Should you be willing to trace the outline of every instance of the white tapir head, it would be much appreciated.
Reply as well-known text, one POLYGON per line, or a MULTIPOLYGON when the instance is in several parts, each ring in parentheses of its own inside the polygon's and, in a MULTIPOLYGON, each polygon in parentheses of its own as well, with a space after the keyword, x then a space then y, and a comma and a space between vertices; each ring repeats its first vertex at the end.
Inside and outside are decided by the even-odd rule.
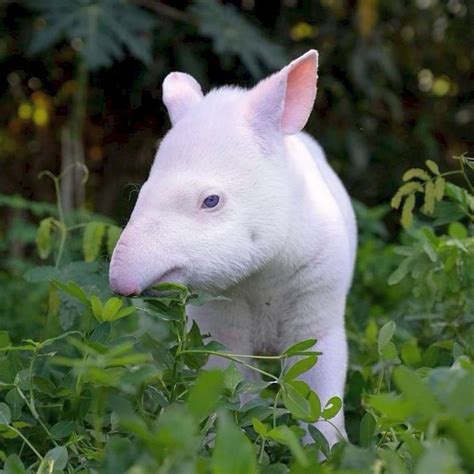
POLYGON ((125 295, 138 294, 150 285, 164 281, 182 282, 198 289, 225 289, 253 273, 278 254, 289 234, 291 209, 295 204, 295 194, 288 183, 284 136, 299 132, 305 125, 313 106, 316 93, 317 65, 317 51, 311 50, 250 90, 228 87, 213 90, 204 96, 198 83, 189 75, 177 72, 168 75, 163 84, 163 98, 173 126, 161 143, 148 179, 143 186, 130 219, 114 251, 110 267, 110 284, 113 291, 125 295))

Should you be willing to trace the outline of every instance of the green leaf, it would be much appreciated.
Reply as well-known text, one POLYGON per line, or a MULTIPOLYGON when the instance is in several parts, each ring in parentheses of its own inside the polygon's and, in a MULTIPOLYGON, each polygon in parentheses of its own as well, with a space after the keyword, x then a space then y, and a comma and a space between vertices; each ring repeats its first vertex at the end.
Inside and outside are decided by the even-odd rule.
POLYGON ((362 447, 367 447, 371 445, 374 437, 376 426, 376 421, 374 417, 368 412, 366 412, 361 420, 359 432, 359 441, 362 447))
POLYGON ((423 187, 420 183, 415 181, 411 181, 401 186, 393 197, 391 201, 391 208, 398 209, 401 203, 402 197, 409 195, 414 195, 415 191, 423 192, 423 187))
POLYGON ((102 244, 103 239, 105 235, 106 227, 105 223, 97 222, 89 222, 84 229, 83 240, 83 250, 84 258, 86 262, 90 262, 94 261, 98 258, 102 244))
POLYGON ((0 424, 3 425, 9 425, 11 421, 11 413, 10 409, 8 405, 2 402, 0 402, 0 424))
POLYGON ((27 472, 22 461, 17 454, 12 454, 5 460, 3 474, 26 474, 27 472))
POLYGON ((117 297, 113 297, 108 299, 105 304, 103 308, 103 314, 102 312, 103 321, 113 321, 118 312, 122 307, 124 303, 123 300, 117 297))
POLYGON ((315 393, 311 391, 307 384, 301 381, 295 381, 281 383, 282 384, 282 399, 285 406, 296 419, 308 422, 315 422, 319 418, 321 411, 321 407, 319 399, 315 393))
POLYGON ((52 281, 54 285, 60 289, 74 298, 80 301, 89 308, 90 303, 89 299, 87 295, 81 287, 74 282, 70 281, 66 284, 65 284, 58 280, 53 279, 52 281))
POLYGON ((63 470, 66 466, 68 462, 68 452, 65 446, 59 446, 54 448, 47 452, 45 456, 43 461, 46 465, 50 467, 50 472, 63 470))
POLYGON ((440 171, 438 165, 434 161, 430 160, 426 160, 425 163, 427 167, 433 174, 438 175, 440 174, 440 171))
POLYGON ((256 418, 252 418, 252 425, 256 433, 262 437, 265 438, 269 430, 269 427, 256 418))
POLYGON ((409 341, 404 343, 401 347, 401 356, 402 360, 406 365, 414 367, 414 366, 418 365, 421 360, 421 353, 416 343, 417 342, 409 341))
POLYGON ((55 394, 57 389, 56 386, 50 379, 46 378, 37 375, 33 375, 32 379, 35 389, 39 391, 38 392, 50 395, 54 395, 55 394))
POLYGON ((92 312, 95 318, 100 322, 102 321, 103 311, 103 307, 100 298, 95 295, 90 296, 90 300, 92 312))
POLYGON ((432 263, 436 262, 438 259, 438 255, 436 251, 433 247, 430 242, 424 242, 423 245, 423 249, 424 251, 428 256, 432 263))
POLYGON ((383 359, 388 362, 390 362, 394 364, 398 364, 401 362, 398 356, 398 352, 396 347, 394 343, 390 341, 384 347, 381 354, 383 359))
POLYGON ((467 210, 458 203, 453 202, 445 200, 438 203, 433 214, 433 218, 435 219, 433 223, 436 226, 446 225, 447 224, 464 218, 467 214, 467 210))
POLYGON ((414 403, 416 405, 418 413, 428 419, 434 416, 440 411, 440 406, 433 394, 432 390, 426 385, 416 373, 407 367, 402 366, 394 369, 394 380, 396 385, 409 401, 414 403))
POLYGON ((426 181, 430 180, 430 176, 425 170, 418 168, 413 168, 406 171, 403 176, 403 181, 409 181, 414 178, 418 178, 424 181, 426 181))
POLYGON ((287 445, 290 449, 293 455, 297 461, 301 466, 308 466, 309 462, 308 458, 306 454, 302 448, 294 432, 290 430, 287 426, 282 425, 273 429, 268 432, 268 437, 273 440, 281 444, 287 445))
POLYGON ((303 341, 302 341, 292 345, 285 350, 283 354, 290 356, 299 355, 309 349, 313 348, 317 341, 316 339, 308 339, 303 341))
POLYGON ((415 408, 412 402, 395 395, 394 393, 385 393, 383 394, 371 396, 368 400, 368 405, 391 420, 401 421, 405 421, 407 417, 413 414, 415 408))
POLYGON ((225 370, 225 374, 224 383, 225 387, 232 393, 234 393, 239 385, 244 379, 244 378, 240 370, 236 366, 233 361, 225 370))
POLYGON ((211 411, 215 408, 222 394, 224 387, 224 373, 220 370, 211 370, 209 371, 202 371, 199 375, 189 394, 188 405, 190 413, 195 417, 198 422, 209 415, 211 411))
POLYGON ((128 316, 135 313, 137 310, 137 308, 133 306, 129 306, 119 310, 112 319, 114 321, 115 321, 128 316))
POLYGON ((10 346, 11 342, 10 341, 9 335, 7 331, 0 331, 0 348, 2 348, 10 346))
POLYGON ((435 186, 435 196, 437 201, 441 201, 443 199, 445 190, 445 179, 441 177, 437 177, 439 178, 436 178, 434 186, 435 186))
POLYGON ((309 403, 303 395, 294 387, 290 384, 283 384, 282 396, 283 402, 285 406, 296 419, 304 420, 308 418, 310 414, 310 408, 309 403))
POLYGON ((401 220, 402 226, 406 229, 410 227, 413 221, 413 210, 415 206, 415 194, 410 194, 406 199, 402 208, 402 215, 401 220))
POLYGON ((388 449, 381 449, 380 452, 380 458, 384 461, 385 469, 385 474, 408 474, 408 470, 401 456, 400 456, 395 452, 388 449))
POLYGON ((459 203, 463 207, 464 211, 469 210, 472 212, 474 211, 474 196, 467 191, 467 190, 452 183, 448 182, 445 187, 445 192, 448 197, 453 201, 459 203))
POLYGON ((468 232, 465 226, 460 222, 453 222, 449 224, 448 231, 449 236, 455 239, 457 239, 462 240, 467 238, 468 236, 468 232))
POLYGON ((40 223, 37 231, 36 242, 38 252, 41 259, 47 259, 51 252, 51 232, 54 227, 55 223, 55 219, 51 217, 43 219, 40 223))
POLYGON ((111 326, 109 322, 101 322, 93 331, 90 337, 90 341, 92 342, 96 342, 101 344, 105 344, 107 341, 111 332, 111 326))
POLYGON ((53 426, 52 426, 50 431, 54 439, 60 439, 68 437, 74 431, 75 427, 75 422, 73 421, 68 420, 64 420, 57 423, 53 426))
POLYGON ((342 401, 340 397, 334 396, 328 400, 323 411, 321 415, 324 419, 328 420, 333 418, 338 414, 342 407, 342 401))
POLYGON ((408 273, 410 260, 408 259, 404 259, 399 266, 389 277, 387 282, 389 286, 392 286, 397 284, 404 278, 405 278, 408 273))
POLYGON ((430 181, 426 183, 425 188, 424 199, 423 212, 424 212, 429 215, 433 214, 435 208, 436 196, 435 187, 434 182, 430 181))
POLYGON ((436 441, 438 440, 432 442, 428 448, 421 456, 415 467, 414 472, 416 474, 462 474, 465 472, 461 466, 461 461, 453 444, 449 441, 436 441))
POLYGON ((311 424, 309 424, 308 427, 308 431, 323 455, 327 457, 329 456, 330 451, 330 447, 328 442, 324 435, 321 432, 321 431, 311 424))
POLYGON ((318 359, 317 356, 311 355, 313 356, 306 357, 300 360, 288 369, 284 375, 283 380, 290 381, 296 378, 300 375, 310 370, 316 364, 318 359))
POLYGON ((221 412, 218 418, 218 422, 215 446, 212 456, 211 464, 212 474, 257 474, 257 463, 254 449, 248 438, 244 434, 233 422, 229 414, 225 412, 221 412))
POLYGON ((390 321, 385 323, 380 330, 378 336, 378 350, 380 354, 386 345, 391 341, 396 329, 396 325, 394 321, 390 321))
POLYGON ((318 396, 314 391, 310 390, 307 399, 309 403, 310 407, 310 414, 309 421, 315 420, 316 421, 321 415, 321 402, 318 396))

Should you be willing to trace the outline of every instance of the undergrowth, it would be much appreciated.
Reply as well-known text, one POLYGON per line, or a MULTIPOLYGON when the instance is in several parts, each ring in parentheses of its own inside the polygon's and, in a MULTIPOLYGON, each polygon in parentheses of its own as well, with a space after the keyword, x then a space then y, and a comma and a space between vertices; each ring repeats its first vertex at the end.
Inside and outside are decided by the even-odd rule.
MULTIPOLYGON (((472 158, 459 156, 459 184, 448 181, 454 173, 441 173, 435 163, 428 160, 426 169, 409 170, 391 205, 402 208, 402 230, 397 244, 390 241, 383 220, 389 206, 370 209, 356 202, 360 233, 358 264, 346 317, 350 351, 350 363, 344 407, 350 442, 342 441, 331 448, 312 423, 318 420, 328 424, 341 408, 341 400, 335 397, 323 407, 317 395, 297 377, 316 364, 319 354, 317 340, 302 341, 276 356, 235 355, 187 321, 186 305, 205 303, 218 295, 197 294, 182 285, 166 284, 136 298, 126 299, 111 295, 107 282, 107 259, 121 231, 113 223, 85 212, 64 216, 58 201, 58 208, 0 195, 0 203, 24 215, 5 229, 0 249, 5 258, 1 268, 0 397, 0 460, 4 473, 223 473, 416 473, 420 474, 473 472, 474 468, 474 372, 472 361, 474 350, 474 198, 471 180, 472 158), (226 359, 230 365, 224 370, 204 368, 210 355, 226 359), (245 380, 238 368, 243 365, 261 375, 261 381, 245 380), (33 242, 46 265, 37 265, 31 249, 33 242), (32 216, 42 218, 36 232, 30 223, 32 216), (23 255, 11 253, 14 244, 22 243, 23 255), (307 429, 313 442, 303 445, 301 440, 307 429)), ((49 174, 58 190, 61 178, 49 174)))

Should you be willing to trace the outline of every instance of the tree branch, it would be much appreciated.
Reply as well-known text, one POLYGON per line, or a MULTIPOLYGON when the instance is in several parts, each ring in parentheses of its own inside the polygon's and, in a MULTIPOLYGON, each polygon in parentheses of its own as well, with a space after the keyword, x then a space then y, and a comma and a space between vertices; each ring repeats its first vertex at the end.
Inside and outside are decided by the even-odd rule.
POLYGON ((156 0, 131 0, 136 4, 154 12, 162 16, 165 16, 174 20, 194 25, 198 24, 197 18, 190 14, 186 12, 173 7, 156 0))

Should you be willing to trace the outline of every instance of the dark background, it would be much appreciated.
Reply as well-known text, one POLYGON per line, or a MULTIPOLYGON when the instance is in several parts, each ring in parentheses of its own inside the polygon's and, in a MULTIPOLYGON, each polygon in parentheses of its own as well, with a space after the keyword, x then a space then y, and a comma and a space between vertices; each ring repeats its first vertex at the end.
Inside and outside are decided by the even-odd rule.
MULTIPOLYGON (((474 115, 473 88, 474 54, 474 10, 472 1, 450 0, 385 1, 361 0, 213 1, 102 0, 40 0, 32 2, 4 1, 0 5, 0 192, 7 195, 18 194, 30 200, 54 201, 54 190, 49 181, 37 179, 39 171, 47 169, 57 174, 68 157, 60 135, 70 129, 73 142, 83 147, 78 156, 87 166, 91 174, 84 191, 78 181, 66 183, 70 206, 80 206, 124 222, 133 204, 136 186, 145 180, 159 139, 170 126, 161 98, 161 82, 172 69, 192 73, 205 89, 227 83, 249 86, 312 47, 320 51, 320 75, 316 105, 306 129, 323 144, 331 163, 346 182, 352 196, 371 206, 387 201, 400 183, 402 171, 432 158, 446 170, 453 166, 452 155, 472 151, 474 115), (87 37, 92 7, 98 7, 97 35, 87 37), (119 25, 112 33, 106 19, 116 13, 119 25), (72 11, 78 18, 61 28, 61 22, 72 11)), ((10 212, 3 208, 0 212, 5 222, 10 212)))

